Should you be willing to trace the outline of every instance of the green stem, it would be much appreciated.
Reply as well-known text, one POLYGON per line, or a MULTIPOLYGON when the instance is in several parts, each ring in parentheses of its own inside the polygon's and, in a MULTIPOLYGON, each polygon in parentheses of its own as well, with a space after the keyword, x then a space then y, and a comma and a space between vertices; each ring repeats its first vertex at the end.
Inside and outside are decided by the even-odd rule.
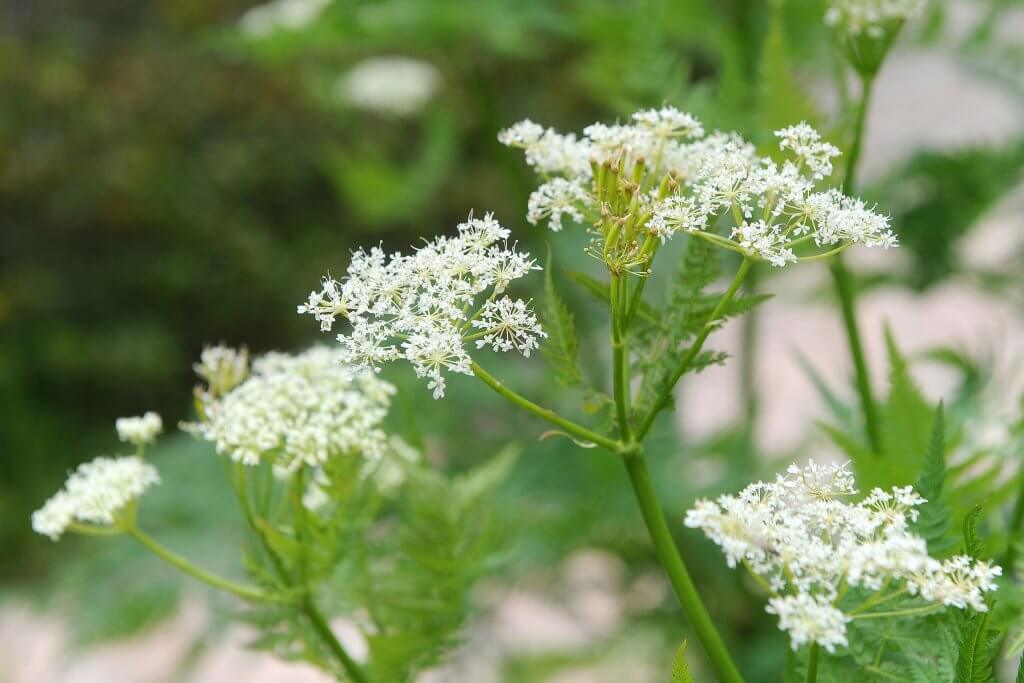
POLYGON ((930 613, 940 611, 943 609, 942 605, 929 604, 919 607, 902 610, 897 610, 877 612, 873 612, 865 614, 851 615, 851 619, 859 620, 907 616, 930 613))
POLYGON ((1002 565, 1007 573, 1012 575, 1015 570, 1015 566, 1017 559, 1017 551, 1016 544, 1019 540, 1021 529, 1024 524, 1024 478, 1022 478, 1021 483, 1022 488, 1019 492, 1013 508, 1012 514, 1008 531, 1008 537, 1007 546, 1004 559, 1002 565))
MULTIPOLYGON (((841 309, 856 378, 856 384, 860 400, 870 447, 878 455, 882 450, 880 425, 856 314, 856 290, 853 276, 839 255, 830 263, 830 270, 841 309)), ((850 151, 847 157, 844 178, 844 192, 851 197, 855 191, 857 167, 862 148, 866 118, 869 107, 874 78, 861 77, 862 89, 854 120, 854 134, 850 151)))
POLYGON ((628 416, 628 393, 629 389, 625 377, 627 349, 622 329, 624 321, 620 313, 622 305, 622 278, 612 274, 609 289, 610 295, 612 348, 613 354, 613 392, 619 429, 620 440, 627 443, 630 439, 630 428, 628 416))
POLYGON ((882 448, 880 422, 872 390, 870 377, 861 339, 861 335, 856 315, 856 298, 853 277, 841 258, 837 257, 830 265, 830 270, 839 302, 847 336, 849 348, 855 371, 855 380, 860 400, 870 447, 874 453, 881 454, 882 448))
POLYGON ((817 642, 813 642, 810 647, 808 662, 806 679, 807 683, 815 683, 817 679, 819 652, 819 646, 817 642))
POLYGON ((183 557, 166 548, 136 527, 132 527, 126 531, 158 557, 187 574, 211 586, 225 591, 247 600, 262 602, 270 602, 274 599, 263 591, 255 587, 237 583, 216 575, 193 564, 183 557))
POLYGON ((370 679, 362 668, 349 654, 335 635, 327 622, 308 595, 304 600, 302 608, 314 629, 333 654, 337 658, 348 675, 356 683, 369 683, 370 679))
POLYGON ((475 376, 481 380, 501 396, 522 408, 563 429, 570 434, 578 438, 595 444, 615 453, 622 453, 626 448, 625 444, 600 434, 575 423, 561 416, 556 413, 533 402, 510 389, 502 382, 478 365, 475 361, 471 361, 471 368, 475 376))
POLYGON ((662 385, 658 397, 637 430, 635 438, 639 441, 643 439, 649 431, 658 413, 669 402, 675 385, 687 370, 694 359, 701 350, 705 341, 715 327, 744 280, 753 263, 752 259, 744 258, 729 287, 720 300, 687 351, 677 365, 669 379, 662 385))
POLYGON ((717 671, 721 681, 728 683, 742 683, 743 680, 707 610, 700 597, 671 535, 661 507, 658 501, 643 453, 637 453, 623 459, 636 497, 659 560, 668 576, 671 584, 687 618, 717 671))

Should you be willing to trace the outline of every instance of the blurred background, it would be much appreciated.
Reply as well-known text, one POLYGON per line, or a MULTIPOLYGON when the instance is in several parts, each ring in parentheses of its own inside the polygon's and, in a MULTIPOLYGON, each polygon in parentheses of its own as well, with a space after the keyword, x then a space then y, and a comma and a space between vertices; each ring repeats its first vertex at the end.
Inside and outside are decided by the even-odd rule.
MULTIPOLYGON (((334 0, 91 2, 42 0, 0 5, 0 548, 0 682, 319 681, 318 673, 246 650, 247 632, 228 623, 232 608, 121 542, 69 539, 58 546, 30 532, 29 516, 59 485, 70 466, 116 448, 113 419, 157 409, 170 431, 155 454, 167 484, 147 499, 144 513, 166 543, 225 571, 237 571, 238 524, 213 452, 173 428, 190 415, 191 365, 206 342, 246 345, 253 351, 295 350, 326 339, 294 310, 325 272, 342 272, 352 247, 379 243, 395 249, 452 229, 471 211, 493 211, 529 252, 587 270, 580 233, 553 233, 525 224, 525 205, 535 180, 518 153, 497 144, 497 131, 525 117, 569 131, 666 103, 694 112, 709 129, 734 129, 765 146, 776 128, 807 118, 843 145, 846 82, 819 0, 562 0, 334 0)), ((1024 5, 1007 0, 937 2, 904 33, 877 86, 863 162, 864 194, 891 216, 903 246, 897 252, 850 254, 864 289, 861 317, 878 389, 886 387, 885 326, 891 328, 929 399, 983 396, 957 417, 1013 466, 1022 455, 1007 426, 1019 421, 1024 337, 1024 5)), ((444 403, 433 403, 404 367, 387 376, 404 388, 391 420, 440 467, 458 471, 514 440, 528 447, 495 506, 508 531, 507 553, 479 594, 480 613, 450 665, 425 677, 429 681, 581 683, 664 681, 673 649, 685 635, 616 461, 555 440, 533 441, 545 427, 516 413, 470 381, 455 381, 444 403)), ((844 337, 822 266, 780 274, 761 269, 755 287, 778 295, 751 317, 712 338, 732 355, 728 365, 696 376, 683 387, 678 424, 665 420, 651 450, 670 519, 678 522, 694 498, 736 488, 790 460, 835 451, 819 427, 852 407, 844 337)), ((726 620, 750 680, 778 680, 785 643, 759 600, 701 539, 676 524, 679 540, 716 613, 726 620)), ((562 401, 541 360, 493 360, 499 374, 547 404, 562 401)), ((597 340, 606 336, 598 310, 588 317, 586 294, 565 282, 563 295, 580 306, 579 325, 597 340)))

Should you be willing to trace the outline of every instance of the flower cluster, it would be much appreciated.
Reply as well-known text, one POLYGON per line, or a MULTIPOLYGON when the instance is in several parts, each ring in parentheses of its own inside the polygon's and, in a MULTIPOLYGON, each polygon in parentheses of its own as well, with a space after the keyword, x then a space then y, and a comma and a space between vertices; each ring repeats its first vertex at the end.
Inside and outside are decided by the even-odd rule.
POLYGON ((378 426, 387 413, 394 388, 369 372, 351 369, 342 364, 339 352, 323 348, 314 348, 297 355, 270 353, 255 359, 250 377, 226 394, 203 405, 204 421, 194 428, 199 435, 215 444, 218 452, 246 465, 256 465, 262 460, 269 460, 283 472, 293 471, 303 464, 318 466, 334 455, 360 454, 371 459, 378 458, 386 444, 386 435, 378 426))
POLYGON ((594 224, 597 244, 591 250, 613 265, 615 250, 630 252, 615 263, 626 270, 649 259, 652 239, 663 242, 679 230, 698 235, 722 246, 781 266, 794 261, 812 244, 830 253, 854 244, 889 247, 897 244, 886 217, 836 190, 816 190, 816 184, 830 175, 839 150, 805 122, 776 131, 780 150, 789 157, 781 163, 756 154, 754 146, 733 133, 714 132, 708 136, 695 117, 670 107, 634 113, 631 124, 594 124, 584 129, 582 138, 564 134, 525 120, 498 134, 501 143, 524 150, 526 161, 546 179, 529 198, 528 220, 535 224, 545 220, 552 230, 561 230, 564 220, 594 224))
POLYGON ((910 524, 918 518, 917 506, 925 502, 911 487, 897 487, 888 492, 877 488, 857 503, 844 501, 858 494, 848 465, 819 465, 812 462, 803 468, 793 465, 773 483, 753 483, 737 495, 725 495, 714 501, 701 500, 687 513, 685 525, 700 529, 723 550, 730 568, 742 563, 767 582, 774 594, 767 611, 779 615, 781 628, 789 632, 794 649, 811 640, 831 651, 846 644, 846 624, 852 617, 841 610, 840 587, 860 587, 872 591, 888 589, 913 595, 933 604, 986 611, 984 593, 996 589, 994 579, 1002 573, 999 567, 960 555, 941 562, 929 556, 925 541, 910 531, 910 524))
POLYGON ((926 5, 926 0, 831 0, 825 19, 826 24, 840 28, 852 36, 866 35, 871 38, 881 38, 889 28, 894 27, 920 14, 926 5))
POLYGON ((205 403, 209 402, 219 396, 226 394, 245 380, 249 373, 249 351, 244 347, 237 349, 222 344, 205 347, 201 353, 199 362, 193 364, 193 370, 206 386, 197 392, 200 399, 205 403))
POLYGON ((120 440, 140 447, 152 442, 164 430, 160 414, 150 411, 139 417, 124 417, 116 419, 115 426, 120 440))
POLYGON ((356 64, 339 79, 337 86, 338 95, 351 106, 378 113, 399 116, 408 116, 418 111, 430 100, 441 85, 441 76, 436 67, 425 61, 403 56, 381 56, 366 59, 356 64))
POLYGON ((134 456, 124 457, 100 457, 81 465, 69 477, 63 489, 50 498, 42 508, 32 514, 32 526, 35 531, 56 541, 75 521, 101 525, 111 525, 115 523, 119 512, 153 485, 159 483, 159 474, 155 467, 134 456))
POLYGON ((471 360, 463 345, 469 336, 478 339, 478 346, 489 345, 496 350, 517 350, 527 356, 543 334, 535 316, 524 302, 500 296, 513 281, 540 267, 533 259, 506 243, 509 232, 489 215, 459 224, 457 235, 437 237, 409 255, 395 254, 388 256, 379 248, 354 253, 346 275, 341 281, 325 277, 321 290, 312 292, 306 302, 298 307, 299 314, 312 314, 320 323, 322 331, 330 331, 338 316, 348 321, 352 329, 337 336, 342 347, 341 358, 344 363, 378 369, 381 363, 404 358, 411 363, 418 377, 426 378, 435 398, 445 395, 445 371, 472 375, 471 360), (487 291, 491 293, 483 306, 473 311, 476 298, 487 291))

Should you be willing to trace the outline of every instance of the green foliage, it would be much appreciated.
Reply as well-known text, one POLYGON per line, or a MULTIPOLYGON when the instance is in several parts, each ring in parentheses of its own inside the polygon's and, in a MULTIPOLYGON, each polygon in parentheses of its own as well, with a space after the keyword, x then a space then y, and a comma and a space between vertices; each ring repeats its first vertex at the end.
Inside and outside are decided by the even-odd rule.
MULTIPOLYGON (((993 627, 991 620, 991 610, 963 616, 958 639, 958 654, 954 679, 956 683, 986 683, 993 678, 993 666, 999 634, 993 627)), ((978 505, 965 518, 963 523, 964 553, 973 558, 978 559, 983 558, 984 549, 978 527, 982 508, 978 505)), ((985 598, 990 610, 993 604, 992 598, 985 598)))
POLYGON ((945 412, 941 402, 936 410, 931 439, 922 466, 921 472, 915 484, 915 490, 927 501, 918 508, 919 516, 915 529, 927 542, 929 551, 932 556, 941 557, 950 553, 955 548, 955 543, 950 534, 952 526, 950 509, 945 499, 944 487, 946 479, 945 412))
MULTIPOLYGON (((284 606, 255 609, 247 618, 262 634, 253 644, 286 658, 303 660, 334 672, 333 659, 302 611, 295 608, 295 598, 308 589, 331 615, 366 613, 374 625, 366 637, 371 651, 367 668, 372 680, 406 681, 416 672, 437 663, 454 644, 471 609, 470 592, 476 580, 491 566, 499 543, 488 512, 491 495, 512 470, 518 451, 508 448, 490 460, 461 475, 449 478, 419 463, 403 459, 369 465, 354 458, 335 458, 329 461, 328 481, 322 486, 330 501, 314 512, 294 503, 304 486, 293 482, 277 501, 272 494, 256 512, 254 534, 260 547, 249 553, 248 570, 254 580, 286 599, 284 606)), ((248 481, 250 488, 259 489, 258 481, 248 481)))
POLYGON ((684 640, 676 652, 672 664, 671 683, 693 683, 693 679, 686 661, 687 642, 684 640))
MULTIPOLYGON (((710 320, 710 316, 722 297, 722 293, 712 293, 705 291, 721 276, 720 251, 705 241, 697 238, 688 238, 684 257, 673 277, 666 306, 654 316, 661 324, 647 324, 637 316, 635 351, 641 379, 632 411, 638 416, 647 415, 666 383, 671 381, 676 365, 687 350, 687 344, 707 325, 718 325, 730 318, 744 314, 760 303, 768 299, 771 295, 742 295, 734 297, 718 320, 710 320)), ((711 365, 724 362, 726 354, 709 350, 705 347, 694 359, 686 372, 695 373, 711 365)))
POLYGON ((565 387, 578 388, 584 385, 584 380, 577 363, 578 346, 579 340, 576 332, 574 318, 555 286, 551 261, 551 254, 549 250, 545 268, 544 297, 540 310, 540 317, 548 337, 543 340, 541 350, 550 363, 554 371, 556 380, 565 387))
POLYGON ((875 196, 893 212, 893 224, 899 233, 901 245, 914 259, 909 283, 921 289, 936 284, 953 274, 965 270, 958 247, 983 215, 1002 197, 1019 184, 1024 166, 1024 140, 1017 140, 1004 145, 963 149, 952 151, 920 153, 879 183, 875 196))

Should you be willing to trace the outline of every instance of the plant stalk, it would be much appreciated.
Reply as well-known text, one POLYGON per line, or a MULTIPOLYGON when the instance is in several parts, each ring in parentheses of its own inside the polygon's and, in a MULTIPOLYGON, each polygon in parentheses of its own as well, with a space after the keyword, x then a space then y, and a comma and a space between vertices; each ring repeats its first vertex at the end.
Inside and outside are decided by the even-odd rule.
MULTIPOLYGON (((856 289, 853 275, 846 266, 840 253, 831 261, 830 271, 841 310, 851 356, 855 371, 856 384, 864 418, 869 444, 872 451, 878 455, 882 452, 880 421, 872 390, 870 376, 863 347, 861 335, 856 315, 856 289)), ((847 158, 844 176, 844 192, 851 197, 855 191, 856 171, 863 143, 864 129, 872 91, 873 78, 862 77, 862 89, 854 123, 854 135, 850 152, 847 158)))
POLYGON ((812 642, 809 653, 806 679, 807 683, 815 683, 817 679, 819 652, 819 646, 817 642, 812 642))
POLYGON ((701 350, 707 338, 716 327, 718 321, 742 284, 754 261, 749 258, 744 258, 729 287, 713 310, 708 319, 674 370, 669 380, 662 386, 658 397, 636 431, 635 438, 639 441, 643 439, 649 431, 658 413, 670 400, 674 387, 701 350))
POLYGON ((324 617, 319 611, 311 598, 307 595, 303 602, 302 609, 316 632, 338 660, 348 675, 354 683, 370 683, 370 679, 362 668, 351 656, 337 638, 324 617))
POLYGON ((725 683, 742 683, 743 680, 707 610, 699 595, 669 530, 663 511, 657 498, 644 455, 639 453, 623 458, 639 506, 659 560, 669 578, 670 582, 687 618, 719 675, 719 679, 725 683))
POLYGON ((477 364, 475 361, 471 361, 471 368, 474 374, 497 393, 516 405, 561 428, 573 436, 600 446, 614 453, 622 453, 625 448, 625 444, 586 428, 556 413, 533 402, 512 390, 477 364))
POLYGON ((193 564, 183 557, 166 548, 136 527, 131 527, 127 532, 158 557, 185 573, 211 586, 225 591, 247 600, 261 602, 270 602, 274 600, 267 593, 255 587, 238 583, 214 574, 193 564))

